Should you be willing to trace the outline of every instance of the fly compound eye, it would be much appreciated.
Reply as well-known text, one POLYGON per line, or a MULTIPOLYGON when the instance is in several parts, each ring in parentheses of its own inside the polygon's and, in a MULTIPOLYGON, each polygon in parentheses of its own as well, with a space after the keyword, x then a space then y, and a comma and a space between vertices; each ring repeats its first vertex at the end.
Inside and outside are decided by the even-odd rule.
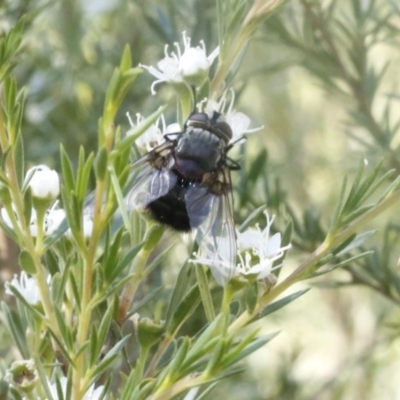
POLYGON ((193 113, 189 118, 187 122, 187 125, 190 126, 195 125, 198 123, 205 124, 209 122, 209 117, 206 113, 202 113, 198 112, 200 113, 193 113))
POLYGON ((232 130, 230 126, 227 122, 223 121, 220 121, 215 124, 215 128, 219 130, 223 134, 224 138, 227 142, 228 141, 231 139, 232 139, 232 134, 233 136, 232 130))

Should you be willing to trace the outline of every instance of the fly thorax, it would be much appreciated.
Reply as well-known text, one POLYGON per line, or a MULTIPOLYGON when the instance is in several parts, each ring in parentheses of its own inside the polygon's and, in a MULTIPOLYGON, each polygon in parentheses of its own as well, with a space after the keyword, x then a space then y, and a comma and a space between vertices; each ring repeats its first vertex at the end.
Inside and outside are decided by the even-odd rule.
POLYGON ((203 129, 190 127, 179 139, 175 151, 176 165, 182 175, 189 178, 200 178, 207 172, 214 171, 217 167, 222 154, 222 145, 221 140, 215 134, 203 129))

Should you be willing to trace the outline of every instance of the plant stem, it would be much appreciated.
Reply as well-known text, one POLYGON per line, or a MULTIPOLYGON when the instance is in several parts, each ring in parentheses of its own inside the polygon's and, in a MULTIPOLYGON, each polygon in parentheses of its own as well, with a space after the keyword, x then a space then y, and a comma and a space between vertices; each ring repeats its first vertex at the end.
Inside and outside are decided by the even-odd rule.
POLYGON ((147 369, 145 374, 146 378, 150 377, 153 372, 154 371, 165 352, 168 348, 172 341, 174 337, 174 335, 169 335, 167 334, 162 341, 159 346, 150 363, 147 369))
POLYGON ((162 390, 157 391, 154 395, 149 398, 149 400, 166 400, 174 398, 178 394, 182 392, 191 388, 199 386, 204 383, 207 379, 201 375, 197 375, 192 374, 183 378, 167 388, 163 388, 162 390))
POLYGON ((91 239, 84 256, 83 277, 82 297, 80 307, 81 312, 79 316, 77 332, 77 350, 79 353, 75 362, 75 368, 73 372, 73 384, 72 391, 74 400, 80 400, 85 390, 81 385, 84 380, 84 352, 79 351, 86 341, 89 329, 91 317, 91 309, 90 304, 92 293, 93 270, 94 266, 96 251, 101 231, 102 233, 103 224, 102 211, 103 195, 106 186, 104 180, 99 180, 97 184, 93 217, 93 231, 91 239))
POLYGON ((229 326, 230 318, 230 305, 233 294, 233 292, 230 288, 230 287, 229 283, 224 289, 223 298, 221 308, 222 319, 221 320, 222 328, 222 332, 223 336, 226 335, 229 326))
POLYGON ((139 385, 142 379, 144 371, 145 365, 148 355, 149 351, 149 347, 141 346, 140 351, 139 358, 137 359, 135 368, 134 377, 135 382, 139 385))
POLYGON ((118 322, 121 326, 125 320, 128 313, 137 289, 142 279, 144 270, 149 256, 151 252, 160 239, 164 229, 158 225, 151 223, 148 227, 144 240, 144 244, 131 266, 130 274, 134 274, 134 278, 129 281, 125 286, 120 297, 120 302, 118 318, 118 322))

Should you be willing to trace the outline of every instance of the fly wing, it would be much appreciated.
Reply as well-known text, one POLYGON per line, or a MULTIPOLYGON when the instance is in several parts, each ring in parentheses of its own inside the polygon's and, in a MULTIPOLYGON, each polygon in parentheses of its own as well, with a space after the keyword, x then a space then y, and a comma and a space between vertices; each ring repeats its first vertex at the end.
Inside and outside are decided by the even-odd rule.
POLYGON ((215 279, 220 285, 225 286, 233 276, 235 271, 237 250, 236 245, 236 238, 233 214, 233 201, 231 189, 230 172, 228 168, 224 168, 218 175, 213 185, 220 188, 219 193, 204 183, 190 188, 186 194, 185 199, 188 214, 191 226, 197 229, 196 241, 197 241, 202 258, 206 259, 208 264, 215 279))
MULTIPOLYGON (((166 141, 134 162, 131 166, 131 175, 127 185, 129 188, 125 196, 126 204, 128 209, 143 209, 147 204, 164 195, 176 184, 176 177, 173 173, 169 171, 169 168, 174 162, 172 151, 174 145, 172 141, 166 141)), ((95 190, 85 198, 84 205, 84 210, 86 214, 91 214, 93 210, 95 190)))
POLYGON ((148 170, 136 180, 126 196, 126 203, 128 210, 134 209, 136 210, 145 208, 148 204, 165 195, 173 188, 176 183, 177 177, 170 170, 163 168, 159 170, 154 170, 152 169, 148 170))
POLYGON ((151 202, 168 193, 175 185, 177 180, 176 176, 170 169, 174 163, 174 159, 172 153, 173 144, 170 142, 165 142, 132 164, 132 171, 138 171, 133 177, 132 185, 129 190, 126 196, 127 209, 143 209, 151 202))

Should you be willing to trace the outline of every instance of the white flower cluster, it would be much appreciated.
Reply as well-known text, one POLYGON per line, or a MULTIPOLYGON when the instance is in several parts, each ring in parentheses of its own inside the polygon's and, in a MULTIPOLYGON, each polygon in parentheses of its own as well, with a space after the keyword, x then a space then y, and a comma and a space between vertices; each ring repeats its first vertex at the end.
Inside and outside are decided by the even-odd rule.
MULTIPOLYGON (((280 259, 283 255, 291 246, 290 244, 281 247, 281 234, 277 233, 270 237, 270 231, 274 218, 269 218, 268 213, 265 211, 267 226, 262 231, 257 223, 256 228, 251 228, 241 233, 237 231, 237 236, 238 256, 239 262, 236 266, 235 273, 236 277, 243 277, 250 280, 263 280, 271 274, 274 261, 280 259)), ((224 286, 229 280, 229 272, 232 267, 227 260, 228 258, 221 253, 217 261, 214 255, 210 254, 203 255, 199 253, 194 253, 194 258, 189 261, 211 266, 214 276, 219 284, 224 286)))
MULTIPOLYGON (((29 187, 34 198, 42 200, 54 201, 53 205, 47 210, 45 216, 43 224, 43 233, 46 235, 51 235, 59 228, 61 224, 66 218, 65 210, 57 208, 58 202, 56 199, 60 193, 60 182, 59 177, 56 171, 52 170, 47 165, 39 165, 28 170, 25 179, 24 185, 29 187)), ((29 229, 32 236, 36 238, 38 233, 37 214, 35 209, 32 209, 29 229)), ((84 216, 83 223, 84 237, 90 237, 92 232, 93 223, 89 216, 84 216)), ((3 207, 0 212, 2 218, 6 225, 13 229, 13 224, 12 219, 7 210, 3 207)), ((66 237, 71 236, 71 231, 67 230, 66 237)))
POLYGON ((291 244, 281 247, 281 235, 279 232, 270 237, 270 230, 274 219, 274 215, 271 219, 266 211, 265 213, 267 224, 263 231, 257 224, 255 229, 253 228, 241 233, 237 231, 238 241, 237 239, 240 263, 237 266, 237 273, 244 276, 254 276, 259 280, 266 278, 272 271, 272 265, 274 261, 279 259, 283 256, 284 252, 291 248, 291 244), (256 262, 254 262, 254 258, 256 258, 256 262))
POLYGON ((157 63, 157 68, 140 64, 140 66, 148 71, 158 79, 152 83, 151 90, 153 95, 156 93, 154 89, 155 85, 162 82, 177 83, 185 83, 189 85, 200 85, 208 75, 208 71, 213 62, 219 54, 219 46, 212 53, 207 56, 204 42, 200 41, 200 46, 192 47, 190 37, 186 37, 186 32, 182 33, 184 48, 182 52, 178 43, 173 43, 176 48, 176 52, 168 53, 168 45, 165 46, 165 57, 157 63))
MULTIPOLYGON (((161 115, 154 124, 153 124, 141 135, 135 140, 136 145, 140 148, 145 149, 149 152, 161 144, 165 141, 164 135, 171 133, 176 133, 181 131, 180 125, 178 123, 174 123, 167 126, 166 124, 164 115, 161 115)), ((144 118, 141 114, 137 113, 136 116, 136 124, 133 122, 129 113, 126 113, 127 117, 129 121, 131 128, 127 133, 128 137, 132 130, 144 120, 144 118)))
MULTIPOLYGON (((53 205, 45 213, 42 230, 44 235, 51 235, 58 229, 66 218, 65 210, 57 208, 58 200, 56 200, 60 192, 60 183, 58 174, 45 165, 39 165, 28 170, 24 184, 30 188, 33 197, 39 200, 43 200, 46 205, 54 201, 53 205)), ((13 288, 31 305, 37 305, 41 302, 40 293, 34 278, 28 276, 25 271, 22 271, 19 280, 17 275, 9 282, 5 282, 5 292, 10 295, 14 295, 13 288)), ((38 228, 37 213, 34 207, 31 211, 31 216, 29 228, 32 237, 37 237, 38 233, 38 228)), ((84 216, 83 223, 83 231, 84 237, 90 237, 93 229, 93 222, 89 216, 84 216)), ((13 222, 16 218, 11 218, 7 210, 3 207, 0 212, 2 218, 5 224, 10 228, 14 228, 13 222)), ((72 235, 69 228, 65 234, 68 238, 72 235)), ((50 285, 50 275, 48 283, 50 285)))
MULTIPOLYGON (((54 201, 58 196, 60 192, 60 184, 59 177, 56 171, 52 170, 45 165, 39 165, 28 170, 25 180, 24 185, 29 187, 33 197, 39 200, 50 201, 54 201)), ((43 230, 45 234, 52 234, 59 226, 65 218, 65 211, 61 216, 59 210, 55 210, 54 204, 53 207, 47 211, 45 216, 43 230)), ((36 209, 31 209, 30 232, 33 237, 36 237, 38 233, 37 216, 36 209)), ((13 229, 12 219, 8 212, 5 208, 1 208, 1 215, 6 225, 13 229)))
MULTIPOLYGON (((239 143, 247 134, 256 132, 264 128, 263 126, 256 128, 249 128, 251 121, 249 117, 242 112, 238 112, 233 109, 234 99, 235 101, 234 91, 230 89, 231 100, 228 106, 226 99, 228 91, 218 101, 205 99, 197 105, 199 111, 203 111, 209 113, 215 111, 224 115, 226 121, 232 130, 232 138, 228 144, 239 143)), ((150 151, 164 142, 166 134, 180 133, 182 129, 178 123, 166 125, 165 118, 162 114, 154 124, 149 127, 135 142, 138 147, 150 151)), ((132 120, 131 115, 126 113, 131 128, 127 133, 128 136, 133 129, 137 127, 144 119, 143 115, 136 113, 136 125, 132 120)))

